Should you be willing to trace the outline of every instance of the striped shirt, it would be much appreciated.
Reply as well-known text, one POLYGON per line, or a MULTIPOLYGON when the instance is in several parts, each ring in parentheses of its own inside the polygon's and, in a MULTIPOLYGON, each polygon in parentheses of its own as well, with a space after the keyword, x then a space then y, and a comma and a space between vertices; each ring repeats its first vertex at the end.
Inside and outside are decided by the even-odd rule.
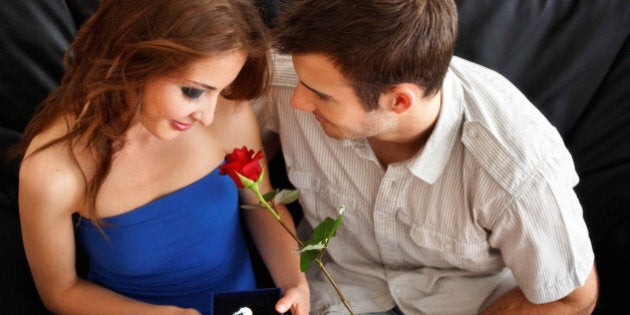
MULTIPOLYGON (((533 105, 510 83, 496 72, 456 57, 452 61, 443 86, 442 105, 436 126, 423 149, 409 160, 381 167, 366 139, 336 140, 326 135, 312 114, 292 109, 288 101, 298 80, 288 56, 276 56, 274 80, 270 93, 254 103, 260 108, 260 122, 263 130, 279 133, 290 181, 301 191, 300 199, 305 219, 300 226, 300 234, 309 238, 309 229, 328 217, 336 217, 338 205, 345 205, 344 218, 335 238, 331 239, 325 265, 356 313, 385 311, 397 305, 405 314, 475 314, 518 284, 528 299, 537 304, 559 299, 582 285, 590 272, 594 257, 581 206, 573 190, 578 181, 572 159, 557 131, 533 105)), ((315 265, 308 272, 314 314, 337 314, 348 313, 333 289, 315 265)))

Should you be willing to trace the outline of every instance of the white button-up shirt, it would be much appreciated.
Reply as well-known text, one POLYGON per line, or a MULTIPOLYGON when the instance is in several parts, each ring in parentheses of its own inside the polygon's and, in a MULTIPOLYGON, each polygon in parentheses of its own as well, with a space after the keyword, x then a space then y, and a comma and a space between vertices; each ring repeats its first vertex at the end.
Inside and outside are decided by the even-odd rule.
MULTIPOLYGON (((530 301, 543 303, 559 299, 582 285, 590 272, 594 258, 580 204, 573 190, 578 180, 571 157, 557 131, 545 118, 513 85, 495 72, 454 56, 444 83, 441 111, 434 130, 423 149, 411 159, 382 168, 366 140, 335 140, 326 135, 312 114, 292 109, 288 101, 298 80, 288 56, 276 56, 274 81, 270 93, 254 103, 260 108, 261 128, 279 133, 290 181, 301 191, 300 199, 305 219, 299 230, 304 239, 310 236, 310 229, 327 217, 336 218, 338 205, 347 206, 341 226, 329 246, 325 265, 357 313, 384 311, 397 305, 406 314, 474 314, 518 284, 530 301)), ((314 264, 309 271, 313 314, 347 313, 334 290, 314 264)))

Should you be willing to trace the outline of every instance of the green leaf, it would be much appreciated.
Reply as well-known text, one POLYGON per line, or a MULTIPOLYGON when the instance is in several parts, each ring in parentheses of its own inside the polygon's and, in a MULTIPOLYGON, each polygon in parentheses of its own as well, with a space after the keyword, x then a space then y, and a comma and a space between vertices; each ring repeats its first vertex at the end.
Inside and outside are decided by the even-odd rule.
POLYGON ((341 223, 342 215, 345 210, 345 206, 341 205, 339 209, 339 214, 335 220, 329 217, 325 218, 320 224, 315 227, 311 240, 304 243, 304 247, 299 251, 301 255, 300 260, 300 268, 302 272, 306 272, 313 260, 320 256, 322 252, 326 249, 330 239, 336 235, 336 231, 341 223))
POLYGON ((338 211, 338 215, 334 225, 332 229, 333 229, 331 237, 335 235, 337 230, 341 223, 343 213, 345 210, 345 205, 340 205, 338 211))
POLYGON ((317 243, 321 242, 328 243, 328 240, 335 235, 336 231, 336 221, 328 217, 316 227, 314 231, 312 240, 317 243))
POLYGON ((318 257, 320 251, 312 250, 311 251, 301 252, 300 255, 300 270, 303 272, 309 271, 308 270, 312 261, 318 257))
POLYGON ((298 250, 296 251, 300 253, 301 253, 309 251, 320 251, 324 249, 325 249, 326 245, 324 243, 320 242, 321 243, 314 244, 310 244, 303 247, 302 249, 298 250))
POLYGON ((314 229, 313 240, 317 242, 325 240, 326 245, 330 238, 334 237, 336 235, 336 231, 340 225, 342 219, 342 215, 345 210, 345 206, 339 206, 339 214, 335 220, 329 217, 328 217, 323 221, 314 229))
POLYGON ((298 189, 289 190, 287 189, 282 189, 274 198, 274 202, 277 204, 287 204, 291 203, 295 201, 299 198, 300 193, 298 189))
POLYGON ((279 190, 277 189, 273 189, 273 190, 263 195, 264 200, 268 202, 273 199, 274 199, 277 194, 278 194, 279 190))

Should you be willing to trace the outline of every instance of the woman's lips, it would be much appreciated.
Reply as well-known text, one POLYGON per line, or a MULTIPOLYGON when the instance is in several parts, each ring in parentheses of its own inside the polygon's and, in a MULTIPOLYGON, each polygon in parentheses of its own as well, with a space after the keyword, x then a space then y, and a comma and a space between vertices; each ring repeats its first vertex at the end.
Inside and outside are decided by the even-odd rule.
POLYGON ((181 131, 185 131, 191 128, 194 125, 190 124, 183 123, 173 120, 172 123, 173 127, 178 130, 181 131))

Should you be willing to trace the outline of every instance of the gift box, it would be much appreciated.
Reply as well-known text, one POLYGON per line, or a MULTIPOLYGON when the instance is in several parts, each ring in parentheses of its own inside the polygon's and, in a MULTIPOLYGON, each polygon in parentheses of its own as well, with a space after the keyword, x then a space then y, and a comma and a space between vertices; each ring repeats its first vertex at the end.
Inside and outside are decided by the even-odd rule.
POLYGON ((275 306, 277 302, 282 295, 281 288, 266 288, 246 291, 216 292, 212 294, 213 315, 273 315, 280 314, 275 311, 275 306))

